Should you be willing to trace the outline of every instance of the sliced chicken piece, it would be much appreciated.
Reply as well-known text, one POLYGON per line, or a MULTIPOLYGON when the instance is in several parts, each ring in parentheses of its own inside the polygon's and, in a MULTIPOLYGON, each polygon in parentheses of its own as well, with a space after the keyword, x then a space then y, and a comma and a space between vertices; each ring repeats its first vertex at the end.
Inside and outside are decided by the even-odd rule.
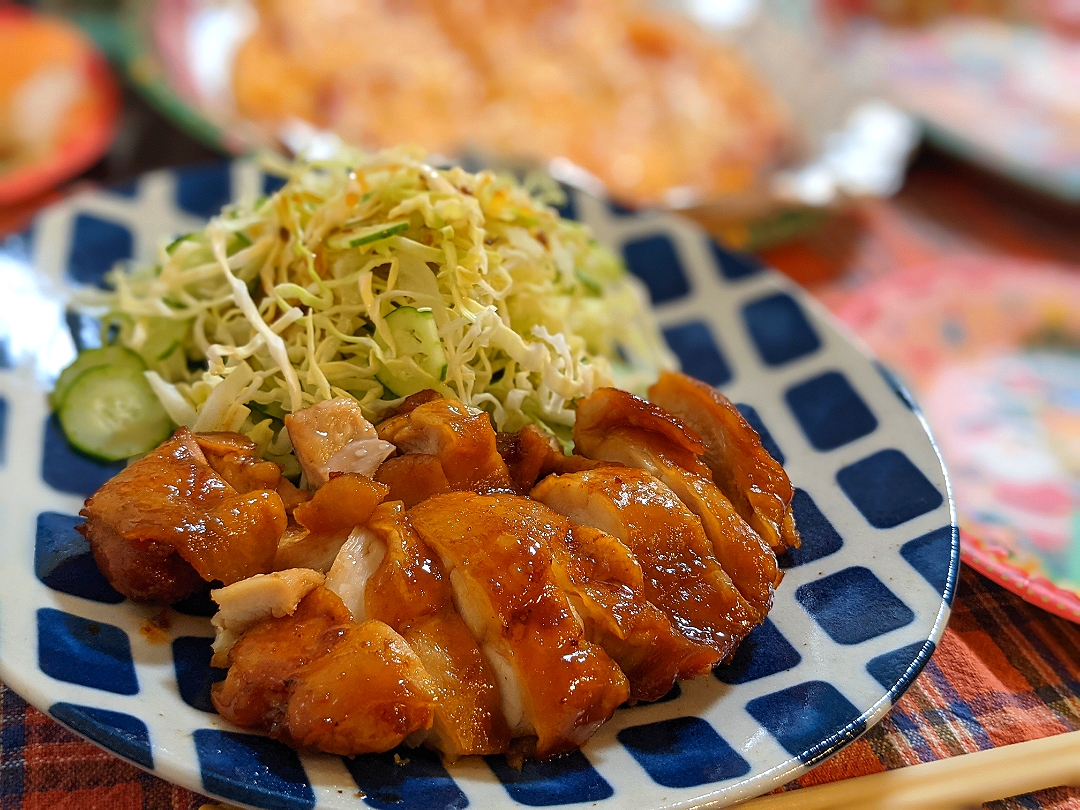
POLYGON ((387 487, 360 474, 336 474, 307 501, 294 508, 293 517, 297 525, 286 532, 278 546, 273 566, 278 570, 303 567, 325 572, 329 570, 343 544, 355 528, 364 524, 387 493, 387 487))
POLYGON ((701 521, 715 556, 745 599, 761 618, 771 609, 774 589, 782 577, 774 552, 742 518, 713 482, 708 469, 697 457, 697 452, 704 449, 693 432, 688 430, 666 411, 627 392, 603 387, 579 403, 574 433, 576 451, 592 458, 616 462, 648 472, 668 487, 701 521))
POLYGON ((227 432, 196 433, 195 439, 211 467, 239 492, 243 493, 263 489, 276 491, 281 499, 287 515, 291 515, 296 505, 310 499, 312 493, 298 488, 281 475, 280 467, 273 462, 263 460, 258 456, 256 444, 242 434, 227 432))
POLYGON ((793 488, 783 467, 763 448, 759 436, 727 398, 717 390, 684 374, 665 372, 649 391, 650 399, 679 418, 701 436, 706 447, 703 457, 717 485, 733 504, 739 513, 777 553, 798 546, 800 541, 790 506, 793 495, 793 488))
POLYGON ((600 645, 616 662, 629 679, 631 700, 653 701, 668 693, 676 680, 707 674, 720 657, 711 648, 691 641, 676 630, 665 614, 644 597, 644 581, 640 565, 628 548, 618 539, 590 527, 575 524, 560 542, 556 537, 551 544, 555 577, 584 623, 587 640, 600 645))
POLYGON ((593 448, 611 433, 636 431, 647 436, 657 450, 663 452, 669 462, 697 474, 709 476, 709 469, 699 458, 705 451, 705 445, 697 434, 660 407, 624 391, 613 388, 601 388, 579 401, 574 429, 575 453, 585 453, 586 448, 593 448))
POLYGON ((345 756, 385 752, 431 728, 439 704, 436 685, 426 671, 420 659, 403 637, 382 622, 370 620, 358 625, 349 625, 328 655, 318 658, 302 668, 296 675, 287 707, 287 723, 290 736, 298 745, 345 756))
POLYGON ((533 491, 531 496, 578 524, 594 527, 621 540, 636 557, 644 573, 644 596, 667 614, 679 631, 691 641, 712 648, 720 660, 732 654, 740 641, 759 620, 758 615, 737 590, 715 558, 700 521, 667 487, 643 470, 609 467, 545 478, 533 491))
POLYGON ((78 527, 89 541, 99 568, 116 589, 135 600, 174 602, 193 592, 201 580, 222 580, 226 585, 272 569, 274 554, 288 520, 280 497, 274 491, 256 490, 240 494, 210 467, 191 432, 183 427, 156 450, 118 473, 87 500, 81 514, 88 519, 78 527))
POLYGON ((292 614, 301 600, 325 580, 320 572, 309 569, 299 568, 256 575, 211 592, 211 597, 219 609, 211 620, 216 632, 212 665, 223 668, 227 665, 228 653, 242 634, 265 619, 272 617, 280 617, 292 614))
POLYGON ((497 448, 507 465, 514 487, 518 494, 526 495, 539 480, 553 473, 558 474, 596 468, 604 463, 585 458, 579 455, 566 455, 555 437, 534 425, 527 425, 515 433, 501 432, 497 434, 497 448))
POLYGON ((240 433, 227 432, 196 433, 195 439, 211 467, 238 492, 244 493, 256 490, 276 490, 281 482, 281 471, 277 464, 261 459, 258 455, 255 443, 240 433))
POLYGON ((310 406, 285 417, 285 422, 294 451, 305 474, 309 488, 316 489, 326 484, 332 473, 353 473, 371 478, 380 464, 395 451, 393 446, 380 439, 376 430, 363 416, 359 404, 350 398, 340 397, 310 406))
POLYGON ((367 620, 366 599, 367 588, 371 578, 381 565, 387 551, 385 541, 365 526, 360 526, 353 530, 339 551, 327 575, 326 586, 339 596, 355 621, 360 622, 367 620))
POLYGON ((421 453, 411 453, 387 459, 377 470, 375 479, 389 487, 388 500, 400 500, 409 508, 430 497, 452 491, 438 456, 421 453))
POLYGON ((324 587, 315 587, 288 616, 267 618, 245 632, 228 653, 229 671, 224 681, 214 686, 211 698, 222 717, 242 727, 259 729, 296 747, 310 747, 344 756, 390 750, 410 737, 431 727, 436 699, 423 666, 404 640, 385 624, 373 620, 356 625, 338 597, 324 587))
POLYGON ((431 690, 438 698, 433 724, 425 745, 438 751, 452 761, 462 756, 495 754, 505 752, 510 742, 510 731, 502 710, 502 702, 495 674, 461 617, 452 607, 435 614, 419 618, 402 627, 399 632, 419 658, 431 679, 431 690))
POLYGON ((542 759, 581 746, 629 695, 628 681, 618 667, 601 648, 587 641, 567 596, 558 585, 552 566, 551 544, 567 534, 569 522, 537 502, 514 495, 480 495, 462 492, 433 497, 409 511, 409 520, 419 536, 437 554, 444 570, 449 571, 456 606, 498 676, 503 711, 514 737, 536 735, 535 754, 542 759))
POLYGON ((365 616, 385 622, 404 637, 420 658, 432 680, 438 700, 432 732, 426 743, 450 757, 503 752, 510 741, 510 733, 502 714, 501 701, 494 674, 454 606, 450 582, 433 551, 419 537, 408 522, 401 502, 381 504, 364 528, 375 538, 368 548, 378 544, 384 549, 381 562, 364 588, 365 616))
MULTIPOLYGON (((192 565, 186 561, 169 538, 162 541, 128 538, 105 520, 101 503, 95 506, 96 518, 76 528, 88 538, 97 567, 116 591, 136 601, 172 604, 196 592, 205 582, 192 565)), ((81 514, 87 515, 85 508, 81 514)))
POLYGON ((453 609, 452 593, 449 580, 435 554, 418 536, 408 521, 402 502, 387 502, 377 509, 365 527, 384 550, 381 563, 373 572, 365 593, 364 616, 385 622, 396 629, 404 627, 416 619, 436 614, 446 608, 453 609))
POLYGON ((292 613, 263 620, 245 632, 227 654, 228 674, 224 680, 214 686, 211 694, 214 705, 223 718, 241 727, 257 729, 291 743, 287 722, 287 705, 296 673, 301 667, 330 651, 340 640, 345 629, 351 622, 351 616, 338 597, 324 587, 316 587, 303 598, 292 613))
POLYGON ((451 490, 485 492, 514 491, 508 470, 496 447, 496 435, 488 415, 479 409, 469 407, 455 399, 437 399, 419 405, 407 413, 393 417, 378 425, 379 436, 395 445, 401 454, 425 454, 438 457, 451 490))

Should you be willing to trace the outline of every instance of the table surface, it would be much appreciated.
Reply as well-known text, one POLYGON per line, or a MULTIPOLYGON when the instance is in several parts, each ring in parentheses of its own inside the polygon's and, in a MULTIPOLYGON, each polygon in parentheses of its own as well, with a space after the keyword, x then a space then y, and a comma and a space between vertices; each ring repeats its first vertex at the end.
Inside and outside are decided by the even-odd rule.
MULTIPOLYGON (((953 615, 940 646, 922 674, 885 719, 850 746, 788 786, 784 790, 885 770, 1080 729, 1080 627, 1036 608, 968 569, 961 571, 953 615)), ((930 150, 917 155, 903 190, 894 199, 866 203, 837 216, 817 232, 764 252, 765 259, 803 284, 829 305, 862 283, 901 268, 951 256, 1004 256, 1068 265, 1080 273, 1080 211, 1059 206, 930 150)), ((141 771, 73 735, 0 684, 0 809, 107 808, 111 810, 195 810, 208 800, 141 771)), ((106 158, 75 182, 118 182, 158 167, 218 159, 221 155, 185 136, 135 96, 128 93, 120 133, 106 158)), ((1060 788, 991 803, 987 808, 1080 808, 1080 790, 1060 788)), ((60 196, 53 192, 20 207, 0 210, 0 233, 20 227, 41 206, 60 196)))

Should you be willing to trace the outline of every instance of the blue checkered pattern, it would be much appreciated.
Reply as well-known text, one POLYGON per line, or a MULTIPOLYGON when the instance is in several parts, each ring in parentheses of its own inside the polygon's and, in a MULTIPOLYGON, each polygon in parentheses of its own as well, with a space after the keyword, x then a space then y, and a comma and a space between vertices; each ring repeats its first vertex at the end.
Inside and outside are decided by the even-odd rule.
MULTIPOLYGON (((213 714, 209 687, 223 675, 209 666, 211 629, 205 599, 177 607, 166 631, 147 632, 150 610, 126 602, 101 578, 76 527, 79 502, 117 470, 73 453, 50 418, 33 369, 24 362, 0 371, 0 552, 11 567, 4 579, 19 583, 0 592, 0 679, 77 732, 144 768, 228 801, 273 808, 355 807, 358 790, 370 807, 395 809, 591 805, 614 808, 645 808, 693 800, 736 801, 779 785, 849 742, 883 716, 925 663, 944 627, 957 570, 957 541, 944 473, 916 409, 892 380, 844 340, 797 289, 750 258, 724 252, 688 222, 655 213, 635 214, 573 191, 563 213, 580 218, 621 255, 648 289, 669 343, 688 372, 726 391, 764 438, 767 450, 784 463, 798 489, 793 506, 804 544, 781 559, 787 574, 769 619, 715 675, 682 684, 660 702, 621 709, 579 753, 515 771, 500 757, 445 763, 422 749, 348 760, 297 753, 272 740, 226 728, 213 714)), ((191 229, 230 200, 274 191, 277 183, 243 162, 152 174, 124 189, 76 196, 41 214, 28 238, 35 269, 60 289, 98 283, 117 260, 150 261, 159 241, 191 229)), ((72 317, 58 319, 57 329, 78 343, 84 324, 72 317)))

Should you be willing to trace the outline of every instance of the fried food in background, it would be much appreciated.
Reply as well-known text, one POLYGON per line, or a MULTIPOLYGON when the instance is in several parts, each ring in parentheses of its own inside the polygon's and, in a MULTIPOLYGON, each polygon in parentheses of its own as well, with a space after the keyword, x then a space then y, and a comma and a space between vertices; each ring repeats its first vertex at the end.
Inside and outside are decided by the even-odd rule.
POLYGON ((452 156, 468 149, 505 158, 535 160, 565 157, 599 177, 616 197, 635 203, 654 203, 694 194, 704 199, 747 191, 776 163, 790 140, 789 122, 778 100, 737 53, 679 17, 648 10, 632 0, 514 0, 388 0, 360 3, 329 0, 258 0, 259 26, 237 55, 234 92, 241 113, 273 128, 295 117, 335 131, 347 141, 371 148, 408 141, 452 156))

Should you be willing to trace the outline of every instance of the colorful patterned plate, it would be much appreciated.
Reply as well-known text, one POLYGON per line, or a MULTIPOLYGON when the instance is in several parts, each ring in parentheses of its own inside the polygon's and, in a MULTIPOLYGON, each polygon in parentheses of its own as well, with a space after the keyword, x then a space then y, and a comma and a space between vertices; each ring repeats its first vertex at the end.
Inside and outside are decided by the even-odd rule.
POLYGON ((834 309, 909 383, 924 407, 951 472, 959 519, 963 559, 973 567, 1034 604, 1080 623, 1080 275, 1037 265, 981 259, 947 260, 901 272, 870 282, 834 309))
POLYGON ((769 620, 752 634, 729 665, 679 687, 659 703, 621 709, 579 753, 514 771, 499 756, 446 763, 423 749, 349 759, 298 754, 278 743, 233 729, 212 712, 208 689, 222 674, 209 668, 211 626, 199 604, 163 612, 123 600, 99 575, 75 526, 83 498, 116 471, 76 455, 64 443, 45 406, 47 382, 94 330, 59 303, 80 284, 95 284, 116 260, 150 261, 163 238, 192 229, 230 199, 260 194, 273 183, 249 163, 236 163, 149 174, 127 187, 72 197, 40 214, 29 233, 9 242, 0 256, 0 281, 7 301, 0 322, 7 367, 1 370, 0 557, 5 560, 4 588, 0 592, 0 679, 61 723, 159 776, 235 804, 269 808, 355 808, 359 802, 390 810, 586 805, 616 810, 727 804, 777 787, 856 738, 885 714, 927 661, 944 629, 958 569, 958 548, 948 484, 937 452, 912 402, 794 285, 747 258, 720 251, 697 226, 670 215, 627 214, 575 191, 564 213, 591 225, 599 239, 620 251, 651 292, 669 342, 688 372, 722 388, 740 405, 799 488, 793 503, 805 545, 785 559, 786 575, 769 620))

